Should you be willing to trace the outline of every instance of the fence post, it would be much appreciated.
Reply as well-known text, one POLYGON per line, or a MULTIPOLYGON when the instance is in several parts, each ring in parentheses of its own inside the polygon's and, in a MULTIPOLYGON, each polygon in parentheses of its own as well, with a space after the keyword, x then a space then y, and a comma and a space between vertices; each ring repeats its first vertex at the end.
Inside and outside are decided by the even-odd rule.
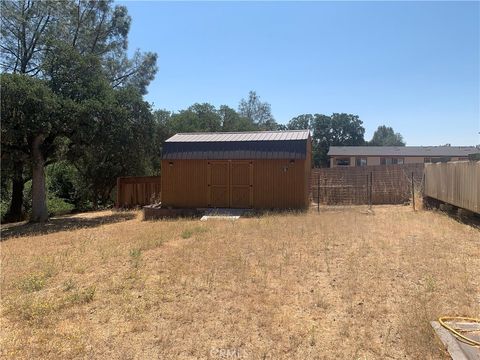
POLYGON ((325 173, 324 178, 324 201, 326 205, 328 205, 327 198, 327 176, 325 173))
POLYGON ((319 212, 319 208, 320 194, 319 195, 320 189, 320 173, 321 172, 317 171, 317 212, 319 212))
POLYGON ((423 196, 425 196, 425 171, 423 171, 422 178, 421 194, 423 196))
POLYGON ((121 193, 120 186, 120 177, 117 177, 117 181, 116 198, 116 202, 115 207, 118 209, 120 206, 120 201, 121 203, 120 197, 121 193))
POLYGON ((367 172, 366 177, 366 202, 369 203, 369 175, 367 172))
POLYGON ((370 186, 369 193, 369 208, 371 211, 372 207, 372 196, 373 174, 374 173, 370 172, 370 183, 369 188, 370 186))
POLYGON ((411 180, 412 196, 412 200, 413 208, 414 212, 416 210, 415 207, 415 197, 414 180, 414 173, 412 170, 411 176, 411 180))

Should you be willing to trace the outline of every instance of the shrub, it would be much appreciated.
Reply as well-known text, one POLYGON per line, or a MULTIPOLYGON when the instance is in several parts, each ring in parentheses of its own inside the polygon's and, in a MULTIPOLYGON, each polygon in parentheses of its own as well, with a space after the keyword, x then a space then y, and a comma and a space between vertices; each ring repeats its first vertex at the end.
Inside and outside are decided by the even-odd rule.
POLYGON ((46 276, 43 274, 31 274, 20 281, 19 286, 20 288, 26 292, 35 292, 40 290, 44 288, 46 280, 46 276))
POLYGON ((50 214, 55 215, 61 215, 70 213, 74 208, 74 205, 66 202, 64 200, 54 196, 52 197, 50 193, 49 195, 50 195, 47 199, 47 203, 48 209, 50 214))

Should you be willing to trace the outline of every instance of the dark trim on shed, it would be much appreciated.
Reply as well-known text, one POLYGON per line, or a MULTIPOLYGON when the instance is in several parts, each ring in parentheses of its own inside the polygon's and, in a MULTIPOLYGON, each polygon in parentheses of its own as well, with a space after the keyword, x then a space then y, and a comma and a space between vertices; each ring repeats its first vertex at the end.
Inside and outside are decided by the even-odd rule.
POLYGON ((227 159, 306 159, 307 140, 279 140, 277 141, 237 141, 215 142, 165 142, 163 149, 163 159, 167 160, 182 159, 216 159, 214 160, 227 159))

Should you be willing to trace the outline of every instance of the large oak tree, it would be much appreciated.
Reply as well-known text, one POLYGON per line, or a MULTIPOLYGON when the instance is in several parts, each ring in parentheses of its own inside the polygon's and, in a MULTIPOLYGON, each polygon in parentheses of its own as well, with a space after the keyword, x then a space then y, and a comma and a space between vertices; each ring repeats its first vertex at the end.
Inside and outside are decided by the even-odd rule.
MULTIPOLYGON (((46 139, 54 138, 59 130, 63 128, 63 117, 61 113, 61 106, 56 95, 51 91, 44 81, 32 78, 22 74, 1 74, 2 93, 1 102, 2 124, 2 156, 22 157, 28 156, 32 165, 32 221, 45 221, 48 217, 45 188, 45 175, 44 171, 46 154, 51 150, 45 144, 46 139)), ((15 163, 15 159, 11 160, 15 163)))
POLYGON ((316 166, 328 166, 328 158, 327 154, 330 146, 345 146, 364 145, 364 135, 365 131, 363 124, 358 115, 342 113, 334 113, 330 116, 319 114, 303 114, 291 119, 287 126, 288 129, 308 129, 312 131, 313 149, 313 153, 314 161, 316 166))
MULTIPOLYGON (((131 19, 124 6, 113 5, 113 1, 65 0, 61 1, 35 0, 20 0, 2 2, 0 51, 1 57, 1 65, 4 72, 19 74, 45 80, 55 93, 63 98, 78 102, 77 96, 87 98, 90 94, 79 95, 83 90, 90 91, 96 87, 90 83, 84 89, 77 87, 74 91, 70 90, 75 96, 67 94, 61 83, 55 80, 55 71, 65 69, 73 63, 65 62, 65 53, 72 59, 72 54, 89 59, 96 58, 99 62, 102 75, 112 89, 135 88, 140 94, 144 94, 157 69, 156 64, 156 54, 136 52, 132 58, 127 57, 127 38, 130 27, 131 19)), ((10 160, 5 168, 11 170, 8 175, 12 180, 12 199, 9 212, 14 220, 22 217, 23 185, 27 177, 25 167, 30 162, 36 165, 39 161, 34 162, 33 154, 23 150, 16 149, 9 153, 9 146, 3 146, 2 157, 10 160)), ((78 130, 69 123, 69 129, 53 129, 50 136, 38 136, 36 142, 38 148, 50 148, 54 141, 53 135, 64 130, 71 134, 78 130)), ((79 75, 88 77, 88 73, 82 74, 72 71, 71 79, 67 79, 66 88, 75 82, 79 75)), ((32 182, 37 182, 38 177, 33 175, 32 182)), ((74 123, 78 121, 71 116, 74 123)), ((1 126, 7 126, 8 121, 1 126)), ((38 201, 34 196, 33 201, 38 201)))

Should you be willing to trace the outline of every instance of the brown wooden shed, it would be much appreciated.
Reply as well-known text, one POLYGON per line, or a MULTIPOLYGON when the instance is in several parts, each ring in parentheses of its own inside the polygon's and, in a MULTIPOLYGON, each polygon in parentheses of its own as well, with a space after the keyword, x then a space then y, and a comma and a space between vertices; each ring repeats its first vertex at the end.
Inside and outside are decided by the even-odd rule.
POLYGON ((240 132, 232 133, 185 133, 177 134, 165 141, 163 150, 161 170, 162 192, 162 206, 178 208, 244 208, 267 209, 296 209, 307 208, 309 204, 309 181, 311 170, 311 138, 308 130, 287 131, 240 132))

